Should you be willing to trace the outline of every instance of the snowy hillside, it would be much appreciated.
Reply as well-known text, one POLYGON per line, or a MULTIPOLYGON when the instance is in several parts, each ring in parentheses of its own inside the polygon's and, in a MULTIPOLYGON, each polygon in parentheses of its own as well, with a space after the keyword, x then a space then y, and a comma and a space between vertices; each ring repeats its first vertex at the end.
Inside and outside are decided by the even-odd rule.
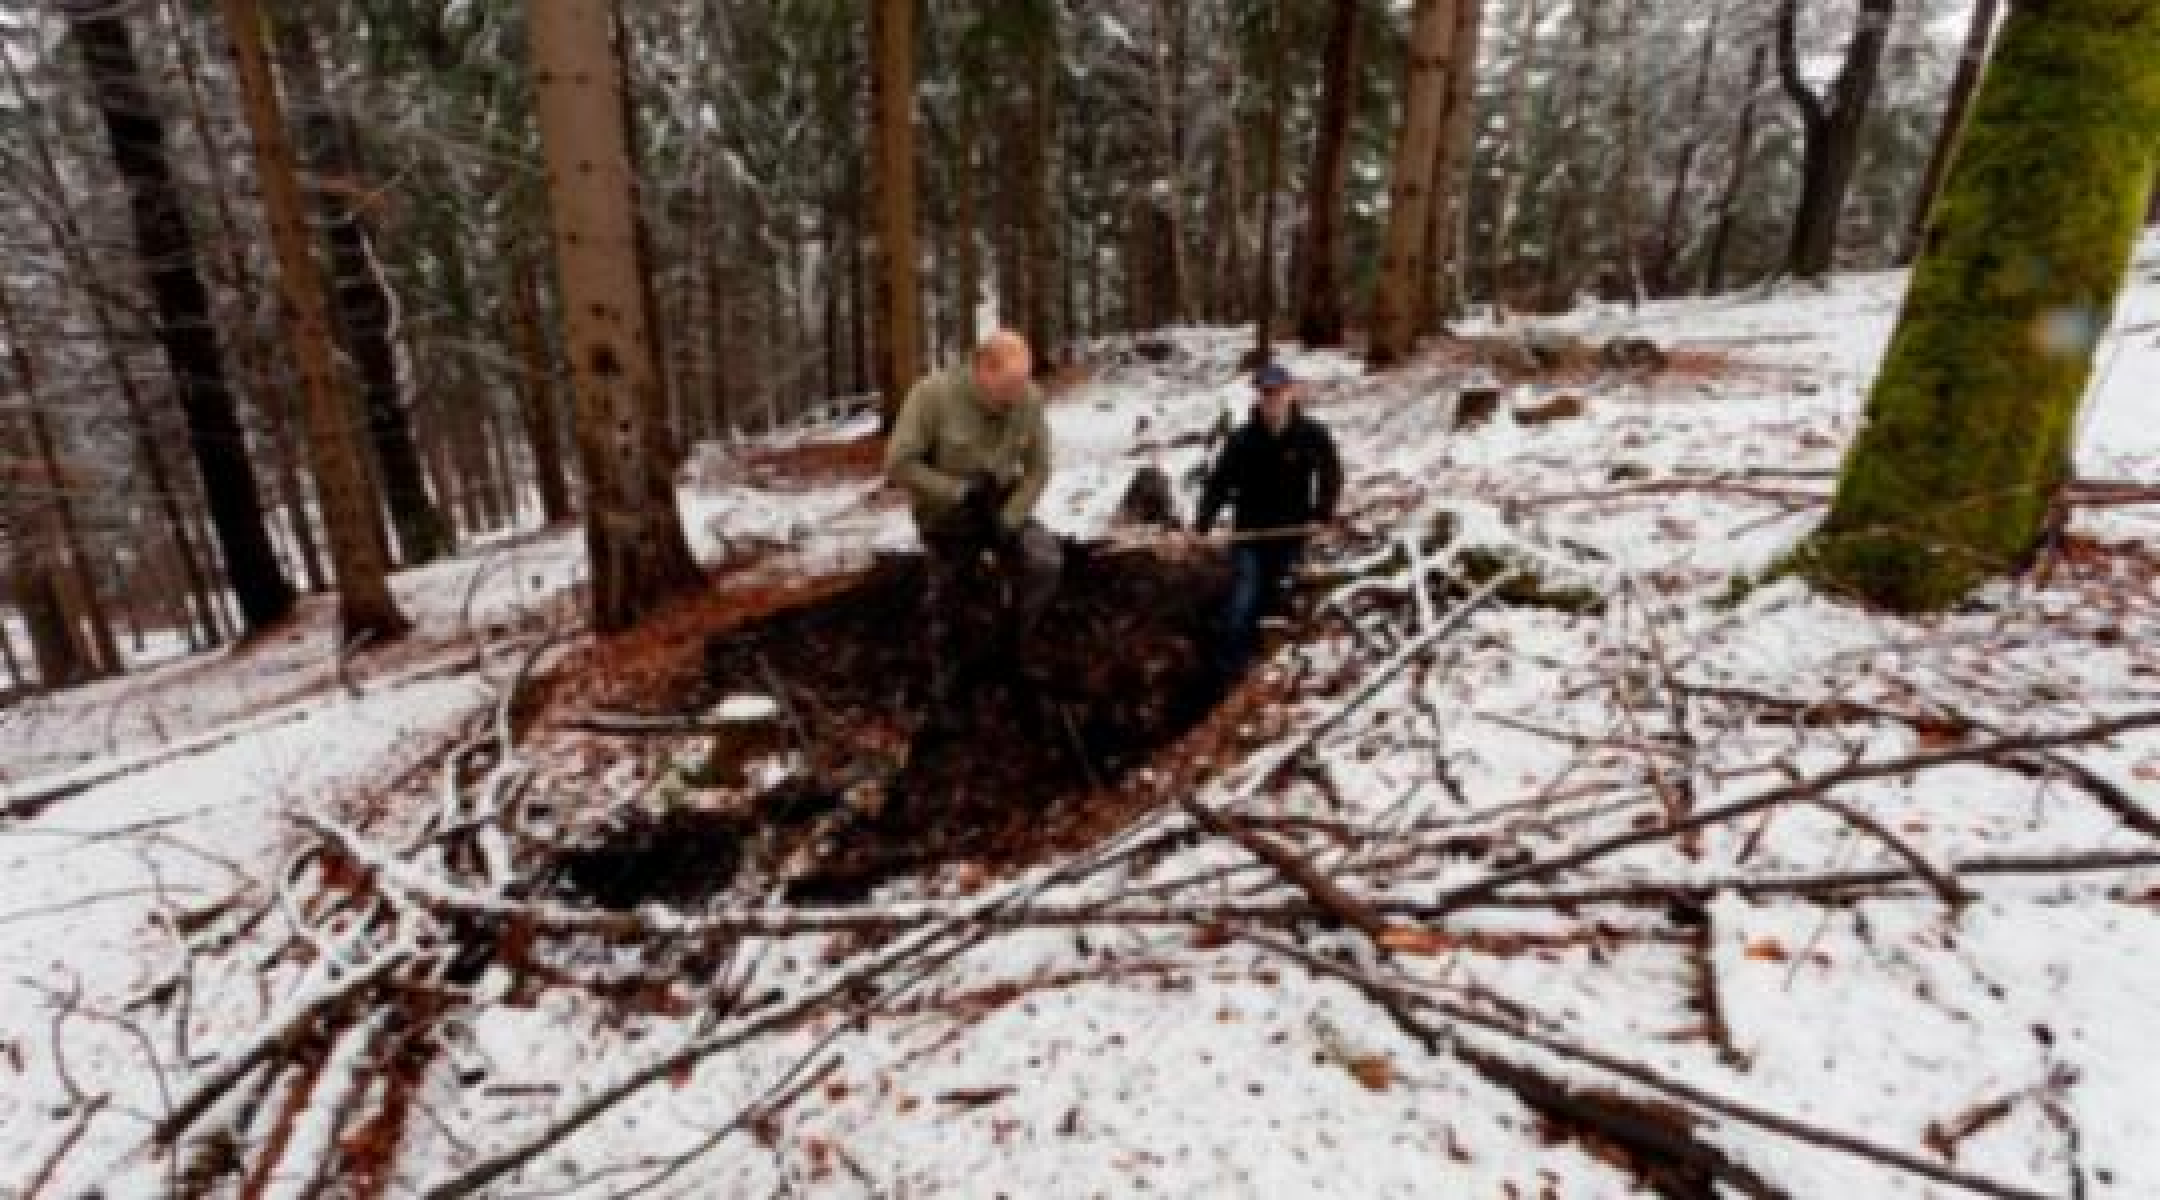
MULTIPOLYGON (((725 886, 696 907, 651 903, 600 918, 520 876, 529 843, 491 829, 535 796, 594 810, 651 803, 690 737, 623 744, 569 727, 576 677, 512 721, 522 669, 600 669, 571 628, 579 541, 549 533, 399 577, 399 598, 421 632, 391 653, 339 663, 321 605, 286 639, 174 662, 0 716, 0 1194, 162 1195, 222 1128, 279 1164, 256 1194, 411 1194, 498 1162, 484 1195, 1373 1195, 1565 1197, 1745 1192, 1807 1197, 2160 1196, 2160 703, 2160 501, 2111 489, 2075 513, 2070 544, 2039 578, 1993 586, 1964 612, 1924 623, 1862 612, 1761 574, 1818 519, 1898 302, 1898 275, 1791 293, 1581 315, 1551 328, 1650 337, 1678 354, 1664 373, 1581 372, 1514 383, 1495 421, 1453 433, 1455 389, 1484 368, 1443 356, 1372 378, 1339 354, 1292 354, 1314 411, 1344 442, 1353 530, 1325 552, 1319 612, 1246 686, 1247 700, 1154 763, 1154 804, 1095 844, 1020 866, 948 861, 823 908, 725 886), (1472 552, 1603 598, 1592 612, 1512 600, 1472 552), (538 949, 412 971, 476 929, 538 949), (1518 421, 1563 394, 1585 399, 1580 418, 1518 421), (1630 1116, 1652 1131, 1625 1145, 1600 1124, 1630 1116)), ((902 511, 855 460, 804 474, 721 455, 681 500, 720 604, 858 569, 912 540, 902 511)), ((1109 365, 1054 406, 1059 470, 1044 515, 1061 533, 1100 536, 1135 466, 1189 476, 1220 411, 1244 408, 1240 335, 1187 330, 1166 362, 1109 365)), ((2100 362, 2077 456, 2085 480, 2160 482, 2160 244, 2148 242, 2100 362)), ((1088 796, 1065 796, 1046 824, 1085 824, 1088 796)))

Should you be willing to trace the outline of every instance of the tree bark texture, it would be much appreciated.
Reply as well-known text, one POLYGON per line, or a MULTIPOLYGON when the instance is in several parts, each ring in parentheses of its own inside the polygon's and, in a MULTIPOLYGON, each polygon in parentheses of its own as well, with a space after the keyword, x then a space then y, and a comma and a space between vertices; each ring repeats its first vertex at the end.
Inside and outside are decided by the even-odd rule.
POLYGON ((672 479, 672 446, 664 420, 665 401, 651 328, 652 308, 644 240, 639 223, 624 66, 615 5, 608 0, 552 0, 528 12, 531 59, 565 322, 565 342, 575 393, 578 452, 584 478, 592 621, 599 632, 618 632, 701 582, 683 531, 672 479))
POLYGON ((1388 220, 1380 271, 1375 291, 1367 357, 1372 365, 1382 367, 1402 362, 1412 351, 1417 333, 1417 283, 1426 269, 1426 249, 1434 188, 1433 171, 1443 130, 1446 103, 1454 73, 1463 67, 1455 44, 1457 0, 1419 0, 1413 11, 1403 119, 1392 166, 1388 220))
POLYGON ((1896 0, 1861 0, 1844 61, 1827 98, 1817 95, 1802 77, 1796 30, 1800 0, 1785 0, 1778 19, 1777 41, 1780 78, 1801 115, 1804 137, 1802 192, 1793 224, 1786 265, 1791 274, 1804 279, 1819 279, 1834 267, 1839 221, 1861 147, 1861 140, 1890 34, 1896 0))
POLYGON ((1942 195, 1931 214, 1908 295, 1826 523, 1801 554, 1801 564, 1828 589, 1900 611, 1938 610, 1954 604, 1985 578, 2026 561, 2055 522, 2058 491, 2070 476, 2076 415, 2090 375, 2092 356, 2125 278, 2160 154, 2160 0, 2051 0, 2014 6, 1953 156, 1942 195))
POLYGON ((136 248, 153 295, 157 335, 173 375, 218 544, 248 631, 258 633, 290 613, 295 593, 277 561, 264 524, 259 492, 210 315, 209 297, 199 272, 194 240, 166 153, 165 130, 152 102, 125 23, 117 9, 70 10, 68 25, 86 66, 117 167, 127 186, 136 248))
POLYGON ((1308 346, 1338 346, 1344 342, 1346 283, 1342 267, 1344 214, 1349 161, 1349 143, 1355 112, 1361 9, 1360 0, 1335 0, 1324 54, 1320 120, 1307 187, 1297 295, 1297 337, 1308 346))

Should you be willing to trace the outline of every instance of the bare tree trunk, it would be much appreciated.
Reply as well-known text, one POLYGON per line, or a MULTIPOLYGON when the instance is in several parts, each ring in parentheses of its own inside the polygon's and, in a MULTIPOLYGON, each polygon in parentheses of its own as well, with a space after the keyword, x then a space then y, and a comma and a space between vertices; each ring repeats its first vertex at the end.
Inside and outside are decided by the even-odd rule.
POLYGON ((1851 178, 1858 161, 1861 139, 1889 36, 1895 0, 1861 0, 1855 30, 1828 100, 1811 91, 1801 72, 1796 30, 1799 0, 1785 0, 1778 21, 1778 63, 1784 87, 1800 111, 1805 138, 1802 190, 1787 257, 1787 269, 1802 279, 1818 279, 1834 267, 1839 222, 1851 178))
POLYGON ((1639 125, 1637 93, 1638 86, 1635 35, 1635 8, 1638 0, 1618 0, 1619 12, 1617 34, 1621 63, 1619 97, 1614 118, 1620 129, 1620 175, 1612 191, 1616 211, 1613 221, 1618 243, 1615 267, 1619 270, 1630 306, 1639 306, 1645 297, 1640 261, 1640 208, 1642 141, 1639 125))
POLYGON ((125 671, 82 538, 65 471, 57 452, 45 408, 41 376, 19 321, 5 280, 0 278, 0 333, 8 341, 14 376, 21 389, 33 448, 50 495, 45 505, 58 570, 65 573, 65 585, 87 626, 86 656, 91 668, 102 675, 125 671))
POLYGON ((1674 291, 1677 262, 1683 242, 1682 230, 1694 165, 1705 139, 1705 114, 1724 10, 1723 0, 1712 7, 1702 41, 1697 73, 1685 124, 1686 131, 1662 218, 1658 242, 1652 262, 1649 283, 1654 294, 1665 295, 1674 291))
MULTIPOLYGON (((116 579, 120 580, 121 596, 120 608, 129 630, 132 650, 138 656, 146 651, 145 621, 140 608, 145 599, 145 590, 141 587, 140 570, 130 571, 116 558, 108 561, 116 579)), ((116 669, 125 670, 124 664, 116 669)))
POLYGON ((1707 254, 1703 286, 1705 293, 1716 294, 1724 287, 1729 252, 1740 199, 1744 194, 1753 154, 1760 97, 1768 70, 1769 46, 1757 45, 1751 58, 1745 95, 1731 153, 1731 168, 1718 210, 1717 222, 1707 254))
POLYGON ((978 153, 979 129, 971 90, 963 88, 959 103, 958 141, 961 159, 955 166, 955 238, 959 295, 957 300, 958 342, 963 347, 973 347, 983 334, 978 318, 982 292, 978 153))
POLYGON ((4 662, 9 681, 9 692, 20 693, 30 689, 31 681, 27 676, 14 642, 14 636, 5 609, 0 609, 0 662, 4 662))
POLYGON ((1495 208, 1489 251, 1490 296, 1496 318, 1505 314, 1507 268, 1511 261, 1510 244, 1528 161, 1530 98, 1529 79, 1540 16, 1540 0, 1525 0, 1519 52, 1510 73, 1505 161, 1498 168, 1502 176, 1501 194, 1495 208))
POLYGON ((890 426, 911 387, 921 374, 921 316, 917 256, 915 0, 871 0, 873 185, 877 198, 877 232, 876 247, 881 352, 878 375, 884 424, 890 426))
POLYGON ((559 524, 573 516, 558 429, 552 367, 541 331, 537 273, 533 261, 522 256, 514 260, 510 282, 509 311, 511 341, 518 359, 520 411, 534 466, 535 482, 540 495, 544 522, 549 525, 559 524))
POLYGON ((1324 57, 1321 113, 1307 189, 1305 219, 1299 261, 1297 337, 1309 346, 1337 346, 1343 342, 1346 281, 1342 278, 1342 221, 1348 172, 1349 139, 1354 119, 1361 3, 1357 0, 1335 0, 1324 57))
POLYGON ((1037 374, 1047 375, 1054 365, 1057 333, 1055 317, 1059 256, 1052 191, 1053 171, 1052 155, 1057 133, 1057 28, 1056 5, 1044 7, 1045 26, 1030 42, 1028 61, 1029 133, 1024 152, 1025 178, 1023 237, 1026 298, 1022 329, 1034 347, 1037 374))
POLYGON ((1210 226, 1216 245, 1210 247, 1210 320, 1221 325, 1237 321, 1249 308, 1249 299, 1238 294, 1248 278, 1246 264, 1249 223, 1246 200, 1249 174, 1247 136, 1236 97, 1241 85, 1236 76, 1236 60, 1225 56, 1217 85, 1231 98, 1217 198, 1217 216, 1210 226))
POLYGON ((702 581, 684 535, 672 480, 672 454, 653 336, 647 249, 636 206, 636 175, 619 19, 612 0, 555 0, 528 12, 528 31, 541 138, 550 178, 549 199, 566 326, 566 345, 576 392, 578 444, 587 494, 586 537, 590 562, 592 624, 598 632, 619 632, 702 581))
POLYGON ((1549 220, 1541 273, 1540 301, 1549 307, 1571 307, 1582 282, 1588 250, 1584 218, 1592 202, 1594 156, 1585 153, 1595 100, 1595 76, 1600 48, 1599 5, 1606 0, 1580 0, 1572 13, 1578 29, 1579 48, 1573 70, 1569 72, 1565 108, 1573 111, 1564 121, 1551 158, 1562 180, 1548 199, 1549 220))
POLYGON ((1485 0, 1457 0, 1453 41, 1459 61, 1451 77, 1433 174, 1432 218, 1427 233, 1427 268, 1419 282, 1417 327, 1421 333, 1440 333, 1449 318, 1459 315, 1466 302, 1468 252, 1465 222, 1470 200, 1470 160, 1475 129, 1477 69, 1485 0))
POLYGON ((1183 166, 1184 144, 1180 104, 1185 60, 1184 11, 1180 0, 1155 0, 1153 10, 1158 37, 1152 61, 1157 149, 1160 159, 1160 192, 1150 196, 1162 225, 1161 295, 1167 299, 1168 312, 1163 316, 1163 323, 1182 323, 1190 314, 1191 275, 1184 216, 1185 193, 1183 166))
POLYGON ((1945 112, 1924 173, 1899 259, 1900 265, 1909 265, 1919 253, 1931 209, 1945 179, 1958 134, 1963 127, 1984 68, 2000 8, 1999 0, 1975 0, 1960 57, 1953 76, 1945 112))
POLYGON ((1433 189, 1432 174, 1441 138, 1444 112, 1453 74, 1465 68, 1455 44, 1457 0, 1419 0, 1414 9, 1407 73, 1403 122, 1392 164, 1388 225, 1374 301, 1367 357, 1370 364, 1382 367, 1399 363, 1410 355, 1416 338, 1416 301, 1418 282, 1426 270, 1425 251, 1433 189))
POLYGON ((85 658, 71 628, 51 570, 28 561, 30 551, 18 545, 11 561, 13 593, 29 636, 41 691, 54 691, 74 686, 95 676, 94 667, 85 658))
POLYGON ((207 615, 213 644, 222 644, 240 633, 233 618, 233 598, 222 582, 226 575, 225 565, 219 556, 219 548, 206 523, 206 502, 196 489, 189 489, 180 507, 184 542, 191 559, 201 564, 200 579, 202 590, 197 603, 207 615))
POLYGON ((367 185, 347 122, 331 110, 323 85, 320 58, 298 6, 275 3, 274 32, 303 135, 305 161, 320 183, 317 199, 326 219, 336 329, 358 372, 370 448, 403 565, 418 566, 448 553, 455 546, 445 521, 429 493, 403 397, 391 334, 394 305, 370 246, 370 233, 353 199, 367 185))
POLYGON ((209 298, 197 270, 194 240, 166 157, 164 128, 151 101, 123 18, 111 9, 95 12, 69 10, 68 25, 92 79, 102 120, 120 173, 127 182, 138 253, 148 277, 158 313, 157 327, 189 425, 190 439, 226 566, 250 632, 261 631, 288 615, 295 600, 292 588, 278 565, 263 522, 259 494, 211 321, 209 298))
POLYGON ((1273 328, 1277 299, 1277 210, 1280 187, 1288 92, 1287 65, 1290 24, 1287 9, 1290 0, 1274 0, 1270 5, 1271 21, 1268 73, 1270 80, 1267 123, 1263 152, 1263 175, 1259 243, 1257 251, 1255 289, 1256 358, 1263 363, 1273 358, 1273 328))
POLYGON ((522 518, 522 485, 519 478, 519 464, 509 439, 507 429, 508 421, 499 404, 491 401, 485 411, 485 430, 495 502, 506 529, 516 529, 522 518))
MULTIPOLYGON (((488 390, 465 346, 449 345, 435 351, 439 374, 434 385, 438 432, 447 439, 448 456, 454 472, 455 507, 465 528, 474 533, 492 532, 502 526, 487 448, 488 390)), ((431 250, 438 269, 438 299, 448 315, 445 324, 453 337, 463 337, 480 322, 467 261, 446 215, 440 215, 431 230, 431 250)))
MULTIPOLYGON (((230 332, 228 342, 241 390, 251 396, 269 442, 271 482, 295 547, 307 591, 318 595, 328 590, 329 582, 315 536, 308 494, 299 463, 299 451, 293 436, 290 388, 278 375, 257 329, 249 322, 230 332)), ((255 296, 261 292, 245 249, 249 239, 240 232, 228 197, 238 192, 208 112, 192 34, 192 25, 180 0, 167 0, 162 9, 173 44, 195 134, 203 149, 211 184, 209 200, 223 284, 243 296, 255 296)))
POLYGON ((303 403, 313 468, 336 577, 340 638, 347 644, 393 640, 411 628, 391 595, 378 530, 378 508, 348 416, 353 411, 336 374, 324 281, 314 255, 310 228, 262 34, 265 22, 257 0, 219 0, 233 45, 233 58, 249 122, 303 403))

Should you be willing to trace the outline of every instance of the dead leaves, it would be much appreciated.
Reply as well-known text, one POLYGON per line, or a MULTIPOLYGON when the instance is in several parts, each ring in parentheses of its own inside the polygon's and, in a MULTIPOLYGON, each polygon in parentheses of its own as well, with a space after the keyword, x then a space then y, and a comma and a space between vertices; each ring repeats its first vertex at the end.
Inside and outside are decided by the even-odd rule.
POLYGON ((1779 963, 1789 962, 1790 956, 1780 942, 1770 938, 1764 938, 1749 942, 1744 949, 1744 956, 1750 960, 1779 963))
MULTIPOLYGON (((1792 962, 1795 956, 1776 938, 1765 937, 1749 941, 1744 948, 1744 958, 1755 961, 1782 964, 1792 962)), ((1833 963, 1828 954, 1819 950, 1811 950, 1804 955, 1805 961, 1814 965, 1828 967, 1833 963)))
POLYGON ((1450 953, 1458 946, 1454 939, 1438 931, 1402 926, 1393 926, 1384 931, 1378 939, 1378 945, 1391 952, 1422 957, 1436 957, 1450 953))
POLYGON ((1390 1058, 1378 1055, 1366 1055, 1351 1058, 1344 1063, 1345 1068, 1367 1091, 1384 1092, 1390 1088, 1395 1078, 1395 1073, 1390 1058))

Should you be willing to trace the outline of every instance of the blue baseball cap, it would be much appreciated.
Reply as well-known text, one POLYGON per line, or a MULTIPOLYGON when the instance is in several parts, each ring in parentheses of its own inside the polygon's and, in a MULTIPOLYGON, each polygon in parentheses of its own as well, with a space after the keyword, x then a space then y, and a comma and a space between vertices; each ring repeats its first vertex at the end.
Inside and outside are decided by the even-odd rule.
POLYGON ((1277 363, 1269 363, 1257 369, 1252 384, 1259 391, 1268 391, 1288 386, 1293 382, 1293 378, 1287 369, 1277 363))

